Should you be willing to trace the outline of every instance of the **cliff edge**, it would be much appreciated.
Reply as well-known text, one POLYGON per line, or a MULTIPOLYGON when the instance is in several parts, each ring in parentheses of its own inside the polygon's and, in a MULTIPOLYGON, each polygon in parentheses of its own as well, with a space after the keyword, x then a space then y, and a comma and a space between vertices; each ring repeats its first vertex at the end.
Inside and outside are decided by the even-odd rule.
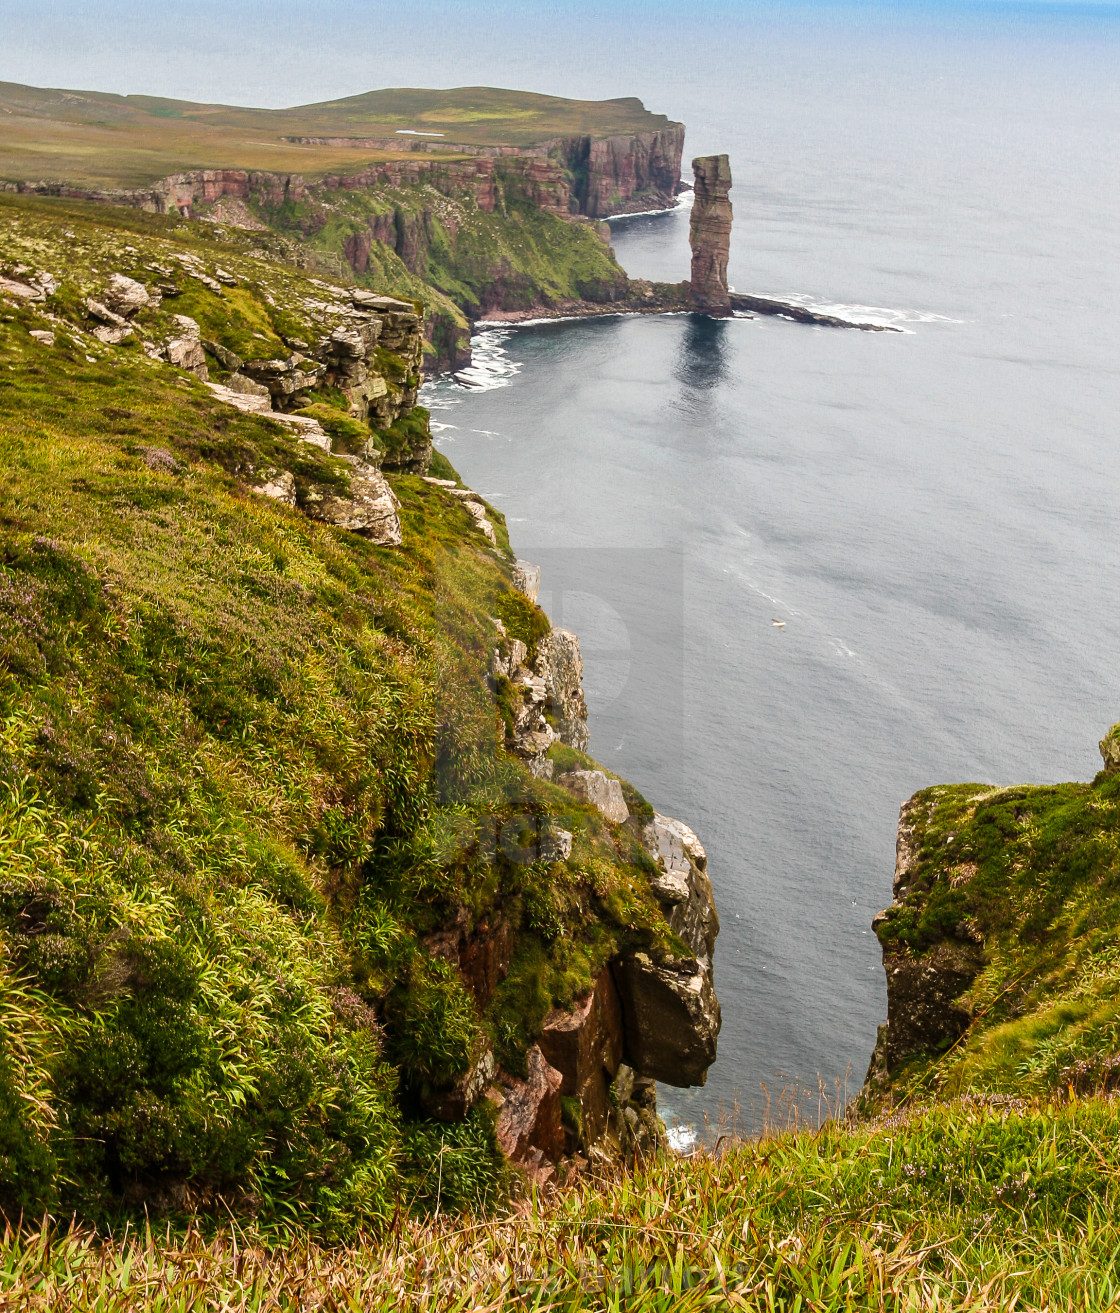
POLYGON ((900 809, 893 903, 874 920, 887 979, 888 1010, 859 1102, 866 1112, 918 1098, 947 1098, 966 1093, 1004 1095, 1087 1094, 1120 1084, 1120 884, 1115 836, 1120 830, 1120 727, 1114 727, 1099 745, 1105 766, 1092 782, 1003 788, 972 784, 935 787, 916 794, 900 809))

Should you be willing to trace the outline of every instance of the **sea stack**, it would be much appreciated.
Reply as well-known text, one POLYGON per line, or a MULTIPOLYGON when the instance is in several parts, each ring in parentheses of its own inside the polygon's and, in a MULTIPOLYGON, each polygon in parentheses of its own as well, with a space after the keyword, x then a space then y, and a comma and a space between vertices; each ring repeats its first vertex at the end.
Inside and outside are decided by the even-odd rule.
POLYGON ((691 268, 691 299, 695 310, 714 316, 727 316, 732 313, 727 281, 727 269, 733 211, 728 195, 732 184, 728 155, 722 154, 697 158, 692 161, 695 178, 695 197, 690 220, 691 268))

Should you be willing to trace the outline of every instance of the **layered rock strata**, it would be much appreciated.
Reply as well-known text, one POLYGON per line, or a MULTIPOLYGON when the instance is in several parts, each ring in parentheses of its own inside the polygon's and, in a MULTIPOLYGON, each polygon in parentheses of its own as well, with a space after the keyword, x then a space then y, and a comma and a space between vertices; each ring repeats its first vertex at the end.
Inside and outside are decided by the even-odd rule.
POLYGON ((690 288, 693 308, 712 316, 729 316, 732 311, 727 279, 727 271, 733 210, 728 196, 732 183, 728 155, 694 158, 695 196, 690 218, 691 270, 690 288))

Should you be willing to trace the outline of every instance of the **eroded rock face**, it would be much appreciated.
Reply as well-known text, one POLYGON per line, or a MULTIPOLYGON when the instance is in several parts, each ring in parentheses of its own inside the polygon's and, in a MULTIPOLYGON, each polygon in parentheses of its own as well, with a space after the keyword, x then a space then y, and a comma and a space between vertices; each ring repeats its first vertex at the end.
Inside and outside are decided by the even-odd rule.
POLYGON ((557 1162, 565 1149, 561 1112, 560 1093, 563 1077, 545 1058, 539 1046, 535 1045, 527 1053, 527 1080, 508 1078, 504 1081, 496 1124, 496 1137, 502 1152, 514 1162, 527 1167, 539 1166, 542 1157, 552 1163, 557 1162))
POLYGON ((681 1086, 704 1084, 708 1068, 715 1059, 722 1014, 714 991, 712 958, 719 928, 705 850, 688 825, 657 813, 643 829, 643 842, 660 869, 651 885, 673 930, 692 950, 693 957, 652 956, 642 952, 618 960, 613 969, 623 1007, 627 1062, 642 1076, 681 1086))
POLYGON ((710 971, 719 924, 711 881, 707 873, 706 852, 693 831, 682 822, 656 813, 643 830, 643 841, 647 850, 659 864, 662 873, 653 881, 653 890, 664 908, 672 930, 690 946, 699 961, 710 971))
MULTIPOLYGON (((923 953, 913 953, 903 942, 880 936, 887 984, 887 1022, 880 1027, 861 1097, 873 1099, 887 1088, 891 1072, 907 1057, 918 1052, 935 1051, 960 1038, 972 1020, 970 1009, 959 1000, 984 966, 983 943, 948 937, 923 953)), ((918 856, 917 824, 920 810, 930 805, 916 796, 901 805, 897 837, 892 909, 904 903, 918 856)), ((891 908, 876 915, 871 925, 879 934, 890 918, 891 908)))
POLYGON ((691 269, 691 300, 696 309, 710 315, 727 316, 732 313, 727 281, 727 271, 732 221, 732 206, 728 196, 732 183, 728 155, 717 155, 694 159, 695 197, 690 219, 691 269))
POLYGON ((381 472, 375 467, 356 458, 341 456, 336 457, 350 464, 349 491, 344 494, 327 485, 318 485, 309 490, 304 508, 311 517, 363 535, 379 545, 398 546, 403 542, 398 511, 399 503, 381 472))
POLYGON ((534 604, 538 602, 540 581, 540 567, 522 559, 518 558, 514 563, 511 579, 512 586, 530 599, 534 604))
POLYGON ((578 1099, 581 1107, 581 1147, 590 1148, 598 1142, 607 1130, 611 1112, 610 1087, 618 1072, 623 1056, 623 1026, 621 1005, 609 968, 600 974, 594 988, 569 1011, 555 1009, 546 1017, 539 1045, 547 1061, 562 1074, 561 1095, 578 1099))
POLYGON ((1102 758, 1105 772, 1111 774, 1120 772, 1120 723, 1111 727, 1099 744, 1099 748, 1102 758))
POLYGON ((705 1084, 707 1070, 715 1060, 721 1019, 720 1008, 714 992, 711 972, 696 959, 669 958, 657 963, 648 953, 640 952, 616 962, 613 973, 623 1006, 627 1062, 640 1074, 667 1084, 681 1087, 705 1084))
POLYGON ((553 629, 550 634, 538 642, 534 670, 544 682, 546 704, 554 720, 555 728, 561 741, 580 751, 586 751, 589 743, 588 711, 582 685, 583 663, 578 637, 565 629, 553 629))

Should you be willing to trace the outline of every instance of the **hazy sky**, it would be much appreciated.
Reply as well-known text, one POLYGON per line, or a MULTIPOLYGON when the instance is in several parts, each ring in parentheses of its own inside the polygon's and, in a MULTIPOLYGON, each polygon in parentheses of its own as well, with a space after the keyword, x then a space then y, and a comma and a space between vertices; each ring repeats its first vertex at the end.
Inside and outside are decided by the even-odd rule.
POLYGON ((653 104, 669 70, 676 84, 693 79, 700 91, 708 64, 722 76, 748 75, 751 57, 768 59, 790 51, 811 58, 815 41, 825 55, 838 40, 858 42, 899 27, 930 27, 968 43, 992 28, 1029 28, 1041 23, 1091 39, 1094 27, 1120 20, 1120 5, 980 5, 933 3, 765 3, 757 0, 411 0, 178 0, 0 0, 0 80, 271 106, 305 103, 384 86, 492 84, 592 97, 640 94, 653 104))

